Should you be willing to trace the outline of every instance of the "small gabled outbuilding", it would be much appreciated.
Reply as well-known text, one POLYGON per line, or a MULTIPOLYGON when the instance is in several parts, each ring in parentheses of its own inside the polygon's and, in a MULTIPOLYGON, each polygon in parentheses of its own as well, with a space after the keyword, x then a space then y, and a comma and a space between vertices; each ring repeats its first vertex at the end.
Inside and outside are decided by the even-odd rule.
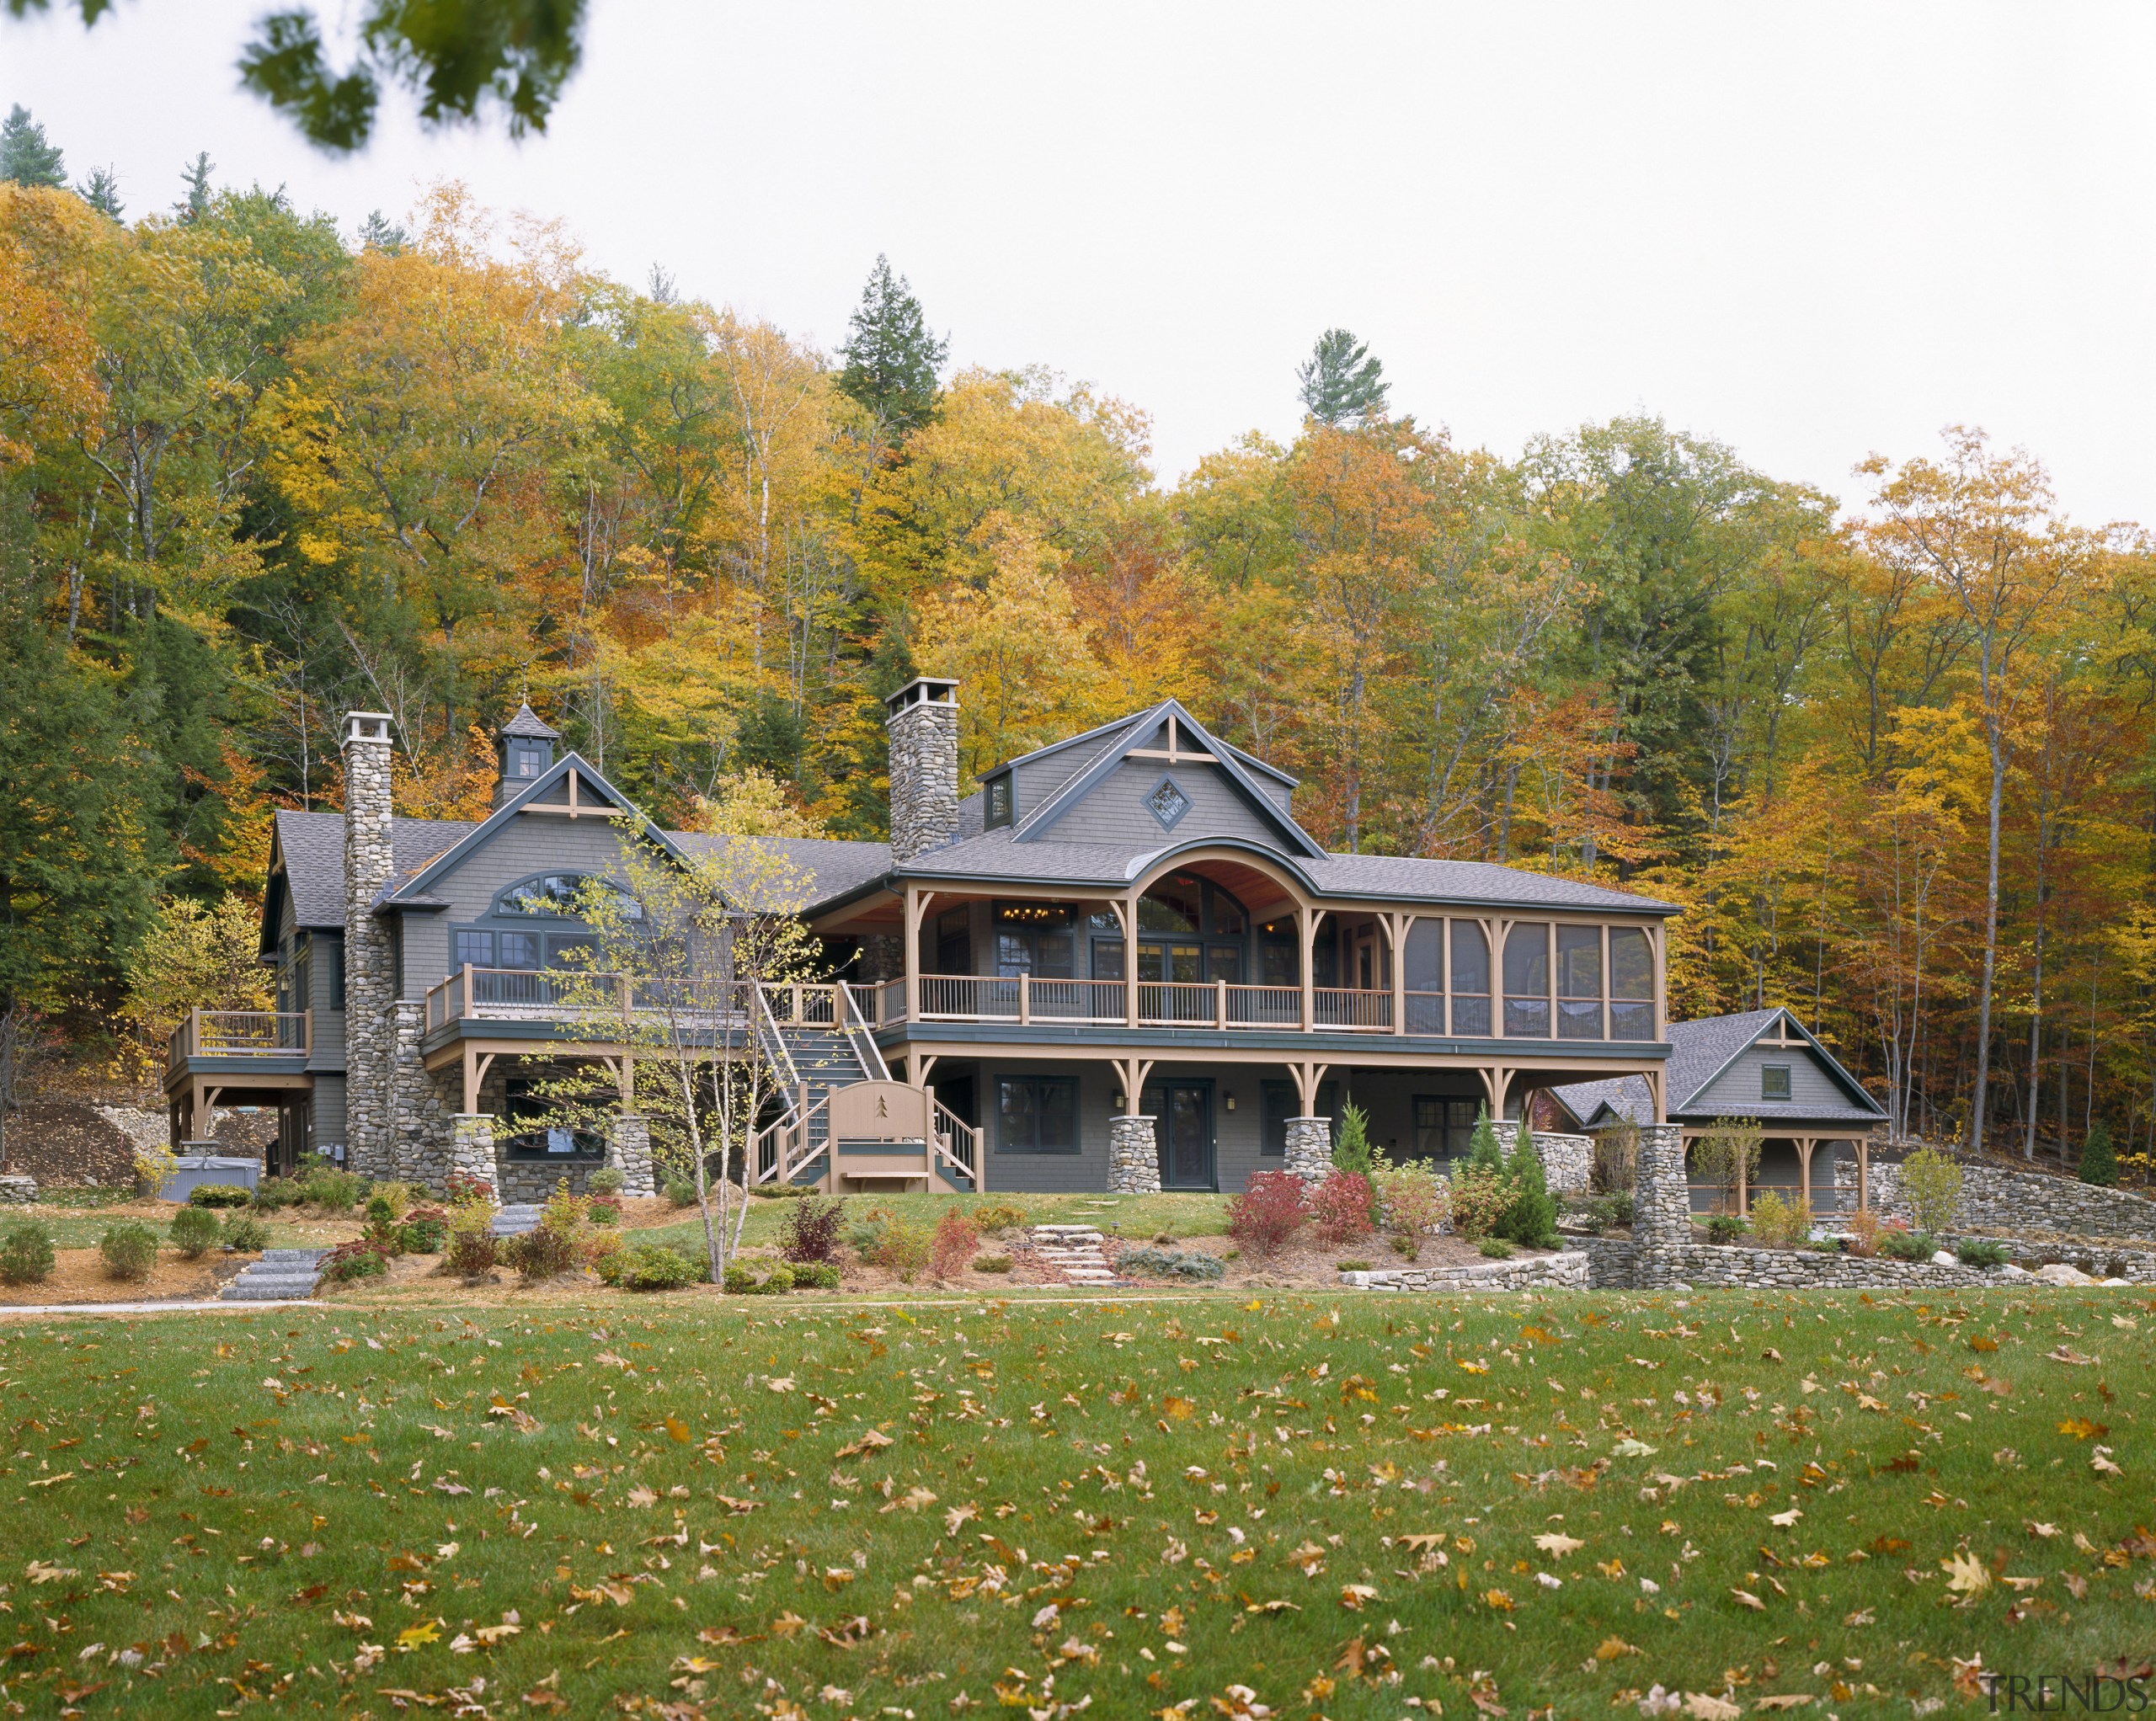
MULTIPOLYGON (((1847 1147, 1858 1168, 1860 1205, 1867 1204, 1869 1141, 1873 1130, 1886 1120, 1884 1107, 1786 1008, 1777 1007, 1668 1025, 1668 1122, 1680 1126, 1688 1142, 1713 1130, 1722 1119, 1757 1122, 1765 1136, 1758 1185, 1790 1186, 1811 1202, 1814 1153, 1825 1145, 1832 1164, 1847 1147)), ((1629 1075, 1550 1089, 1548 1094, 1572 1127, 1592 1134, 1616 1124, 1654 1122, 1653 1100, 1644 1077, 1629 1075)), ((1748 1209, 1749 1190, 1740 1181, 1739 1211, 1748 1209)))

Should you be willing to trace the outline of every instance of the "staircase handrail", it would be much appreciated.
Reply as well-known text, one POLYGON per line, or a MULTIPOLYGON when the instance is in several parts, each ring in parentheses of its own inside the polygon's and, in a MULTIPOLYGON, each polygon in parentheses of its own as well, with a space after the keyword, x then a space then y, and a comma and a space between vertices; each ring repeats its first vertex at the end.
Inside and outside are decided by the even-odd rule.
POLYGON ((940 1101, 934 1101, 931 1113, 930 1134, 931 1149, 937 1157, 959 1170, 973 1180, 974 1192, 979 1194, 984 1186, 981 1159, 981 1131, 976 1127, 965 1123, 940 1101), (963 1139, 970 1157, 956 1153, 947 1143, 963 1139))
POLYGON ((854 997, 851 987, 842 983, 835 987, 840 1001, 840 1024, 869 1079, 888 1081, 891 1079, 889 1071, 854 997))
POLYGON ((791 1095, 792 1109, 750 1138, 754 1160, 753 1181, 758 1184, 790 1181, 797 1153, 802 1153, 801 1163, 807 1163, 809 1157, 805 1153, 809 1127, 813 1120, 827 1107, 831 1090, 827 1090, 803 1111, 791 1095), (768 1171, 763 1164, 763 1145, 766 1139, 775 1139, 776 1145, 768 1171))
POLYGON ((758 1015, 757 1029, 760 1037, 765 1038, 766 1051, 774 1064, 783 1068, 786 1079, 782 1084, 789 1110, 796 1108, 793 1096, 801 1085, 800 1078, 775 1015, 770 1005, 766 986, 760 982, 754 988, 758 1015))

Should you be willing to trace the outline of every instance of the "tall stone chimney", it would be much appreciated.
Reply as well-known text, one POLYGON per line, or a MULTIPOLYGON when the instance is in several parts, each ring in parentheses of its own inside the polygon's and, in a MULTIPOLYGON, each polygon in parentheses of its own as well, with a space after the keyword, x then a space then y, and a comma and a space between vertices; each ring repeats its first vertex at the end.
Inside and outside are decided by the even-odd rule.
POLYGON ((388 925, 371 912, 371 903, 392 876, 391 716, 381 712, 354 711, 345 717, 341 749, 344 782, 345 972, 347 1067, 347 1166, 370 1177, 389 1178, 393 1161, 394 962, 388 925))
POLYGON ((902 865, 956 840, 958 831, 958 681, 925 676, 915 679, 887 700, 890 790, 890 840, 894 860, 902 865))

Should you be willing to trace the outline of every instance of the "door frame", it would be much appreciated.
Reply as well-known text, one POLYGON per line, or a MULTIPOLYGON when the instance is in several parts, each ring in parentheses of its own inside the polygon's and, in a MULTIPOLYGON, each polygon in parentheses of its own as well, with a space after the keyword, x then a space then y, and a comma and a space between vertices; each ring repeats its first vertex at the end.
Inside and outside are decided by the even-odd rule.
POLYGON ((1150 1078, 1148 1085, 1160 1098, 1154 1114, 1156 1121, 1156 1151, 1162 1191, 1219 1191, 1219 1163, 1217 1080, 1211 1076, 1150 1078), (1173 1184, 1169 1178, 1169 1143, 1166 1135, 1170 1113, 1166 1090, 1174 1088, 1187 1088, 1201 1091, 1204 1110, 1206 1181, 1193 1184, 1173 1184))

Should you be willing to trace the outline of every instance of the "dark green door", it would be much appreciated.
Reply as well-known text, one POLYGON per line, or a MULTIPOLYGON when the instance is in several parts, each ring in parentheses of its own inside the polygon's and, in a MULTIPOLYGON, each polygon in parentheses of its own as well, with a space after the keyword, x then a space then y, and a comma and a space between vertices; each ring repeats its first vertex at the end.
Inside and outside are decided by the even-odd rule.
POLYGON ((1168 1189, 1211 1189, 1215 1186, 1214 1154, 1210 1083, 1163 1083, 1156 1115, 1163 1186, 1168 1189))

